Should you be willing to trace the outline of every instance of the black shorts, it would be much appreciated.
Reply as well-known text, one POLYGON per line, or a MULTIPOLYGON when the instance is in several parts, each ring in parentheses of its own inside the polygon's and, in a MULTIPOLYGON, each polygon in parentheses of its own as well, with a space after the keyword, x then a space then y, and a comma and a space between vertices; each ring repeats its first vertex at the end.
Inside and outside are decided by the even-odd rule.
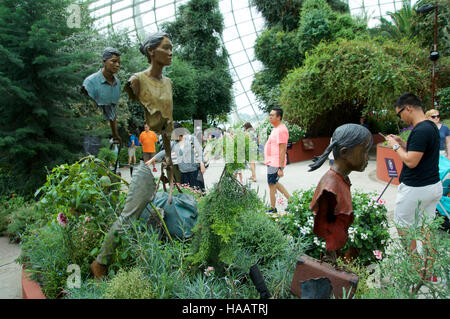
POLYGON ((275 184, 277 183, 279 179, 278 172, 278 167, 275 167, 267 166, 267 178, 268 184, 275 184))

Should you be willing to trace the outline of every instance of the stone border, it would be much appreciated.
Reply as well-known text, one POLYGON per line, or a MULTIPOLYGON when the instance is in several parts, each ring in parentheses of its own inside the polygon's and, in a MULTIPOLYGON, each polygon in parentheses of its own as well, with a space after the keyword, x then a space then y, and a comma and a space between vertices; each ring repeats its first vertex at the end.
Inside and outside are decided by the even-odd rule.
POLYGON ((37 282, 33 281, 29 278, 30 274, 26 273, 24 269, 22 269, 22 299, 46 299, 46 298, 37 282))

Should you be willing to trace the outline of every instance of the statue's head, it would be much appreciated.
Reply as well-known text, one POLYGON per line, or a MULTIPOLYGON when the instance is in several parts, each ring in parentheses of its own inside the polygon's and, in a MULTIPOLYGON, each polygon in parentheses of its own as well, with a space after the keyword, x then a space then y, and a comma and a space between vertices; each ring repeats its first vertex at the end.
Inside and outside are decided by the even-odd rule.
POLYGON ((368 161, 368 153, 373 143, 372 135, 368 129, 361 125, 351 123, 339 126, 334 132, 332 136, 332 141, 325 151, 322 155, 313 159, 314 163, 309 165, 309 171, 312 171, 320 167, 327 160, 330 153, 333 152, 333 154, 335 161, 339 161, 346 168, 351 171, 358 171, 362 172, 366 168, 368 161))
POLYGON ((163 66, 170 65, 172 61, 172 42, 170 37, 167 33, 161 32, 155 32, 157 33, 150 34, 142 44, 140 44, 140 52, 147 57, 150 64, 153 62, 162 64, 163 66))
POLYGON ((106 70, 113 74, 119 72, 120 68, 121 61, 120 58, 121 54, 119 50, 115 48, 109 47, 108 47, 103 50, 102 57, 103 61, 103 65, 105 69, 106 70))

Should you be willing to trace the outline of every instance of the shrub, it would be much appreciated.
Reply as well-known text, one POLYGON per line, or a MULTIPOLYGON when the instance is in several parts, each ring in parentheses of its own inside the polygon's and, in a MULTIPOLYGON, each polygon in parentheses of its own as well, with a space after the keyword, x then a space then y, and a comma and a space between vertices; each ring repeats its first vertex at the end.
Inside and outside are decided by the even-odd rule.
POLYGON ((48 214, 56 214, 60 211, 66 208, 74 215, 102 216, 102 218, 107 220, 110 215, 122 209, 123 207, 125 195, 119 192, 123 180, 109 170, 102 161, 91 156, 89 156, 71 165, 65 164, 55 167, 47 177, 47 181, 35 194, 43 194, 37 205, 37 208, 44 211, 48 214), (112 183, 104 183, 102 179, 106 175, 112 183))
POLYGON ((242 214, 251 209, 260 210, 264 206, 255 191, 247 189, 238 183, 232 176, 232 171, 227 171, 225 166, 222 178, 199 204, 199 216, 197 224, 194 228, 194 236, 192 245, 193 253, 191 260, 193 264, 208 266, 213 266, 219 273, 223 272, 224 262, 233 260, 234 254, 232 246, 230 243, 239 226, 242 214))
POLYGON ((130 270, 125 270, 121 269, 113 279, 109 282, 104 294, 104 298, 111 299, 152 299, 156 297, 156 293, 153 291, 152 282, 146 277, 141 269, 137 268, 134 268, 130 270))
POLYGON ((442 216, 431 220, 428 217, 421 226, 413 225, 405 229, 405 237, 403 240, 399 238, 394 238, 390 248, 386 254, 382 256, 383 260, 378 262, 377 274, 379 278, 375 282, 375 286, 361 297, 367 298, 380 298, 384 299, 389 298, 404 298, 447 299, 450 297, 448 287, 450 260, 448 252, 450 245, 450 239, 447 233, 439 230, 442 220, 442 216), (409 242, 413 239, 418 240, 422 242, 422 249, 418 252, 409 253, 409 242), (427 279, 432 276, 438 277, 438 282, 434 283, 427 279))
POLYGON ((117 158, 117 154, 112 150, 106 147, 102 147, 104 148, 100 148, 99 152, 97 156, 100 159, 104 161, 107 165, 109 168, 109 166, 113 166, 115 163, 117 158))
POLYGON ((412 92, 421 97, 426 102, 428 89, 427 85, 429 77, 428 69, 430 64, 426 59, 427 53, 416 44, 405 41, 393 42, 389 41, 381 42, 376 40, 360 39, 350 40, 340 39, 331 43, 321 43, 308 53, 304 65, 291 71, 283 80, 280 86, 281 95, 279 101, 286 114, 286 120, 299 125, 313 136, 330 136, 337 126, 350 122, 358 122, 360 115, 391 108, 393 101, 404 92, 412 92))
MULTIPOLYGON (((373 251, 378 250, 385 252, 388 242, 389 237, 387 215, 387 210, 385 206, 382 202, 376 204, 373 198, 376 194, 372 193, 365 193, 358 191, 352 191, 352 201, 354 212, 354 221, 348 230, 349 236, 346 244, 341 251, 345 252, 352 249, 356 250, 358 259, 361 264, 367 265, 376 260, 373 251)), ((315 236, 313 232, 314 218, 314 214, 309 208, 314 192, 314 188, 304 191, 294 191, 288 206, 286 214, 280 213, 272 217, 279 220, 279 224, 284 232, 291 235, 295 238, 300 238, 310 247, 307 253, 314 258, 319 258, 321 253, 324 253, 325 244, 324 240, 315 236)))
MULTIPOLYGON (((10 223, 14 222, 13 214, 17 210, 21 209, 27 205, 27 200, 23 197, 14 195, 9 198, 3 197, 0 202, 0 236, 7 235, 11 233, 7 230, 10 224, 10 223)), ((13 233, 16 235, 18 233, 13 233)))
POLYGON ((45 295, 50 298, 55 298, 60 295, 65 286, 66 282, 68 276, 66 272, 67 266, 71 263, 70 252, 66 243, 67 240, 65 235, 66 229, 57 223, 53 221, 51 224, 32 233, 24 237, 22 247, 21 254, 17 261, 26 267, 26 271, 31 273, 31 279, 39 283, 45 295))
POLYGON ((48 217, 41 211, 37 209, 35 204, 29 204, 16 209, 12 212, 11 217, 11 221, 7 228, 7 233, 10 241, 16 243, 20 242, 21 238, 29 233, 34 229, 39 228, 45 225, 48 221, 48 217))

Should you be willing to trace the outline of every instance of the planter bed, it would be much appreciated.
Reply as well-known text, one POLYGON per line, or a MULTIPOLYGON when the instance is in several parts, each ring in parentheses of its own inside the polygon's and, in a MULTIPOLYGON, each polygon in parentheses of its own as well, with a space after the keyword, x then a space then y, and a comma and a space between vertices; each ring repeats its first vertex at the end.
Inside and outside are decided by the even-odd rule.
MULTIPOLYGON (((403 163, 398 155, 392 148, 384 146, 380 143, 377 145, 376 160, 376 175, 379 180, 386 182, 390 181, 391 177, 389 177, 386 165, 385 158, 390 158, 394 160, 395 166, 399 176, 403 166, 403 163)), ((391 183, 395 185, 399 185, 399 178, 395 177, 391 183)))
POLYGON ((29 275, 23 268, 22 271, 22 299, 46 299, 46 298, 37 282, 33 281, 29 279, 29 275))

